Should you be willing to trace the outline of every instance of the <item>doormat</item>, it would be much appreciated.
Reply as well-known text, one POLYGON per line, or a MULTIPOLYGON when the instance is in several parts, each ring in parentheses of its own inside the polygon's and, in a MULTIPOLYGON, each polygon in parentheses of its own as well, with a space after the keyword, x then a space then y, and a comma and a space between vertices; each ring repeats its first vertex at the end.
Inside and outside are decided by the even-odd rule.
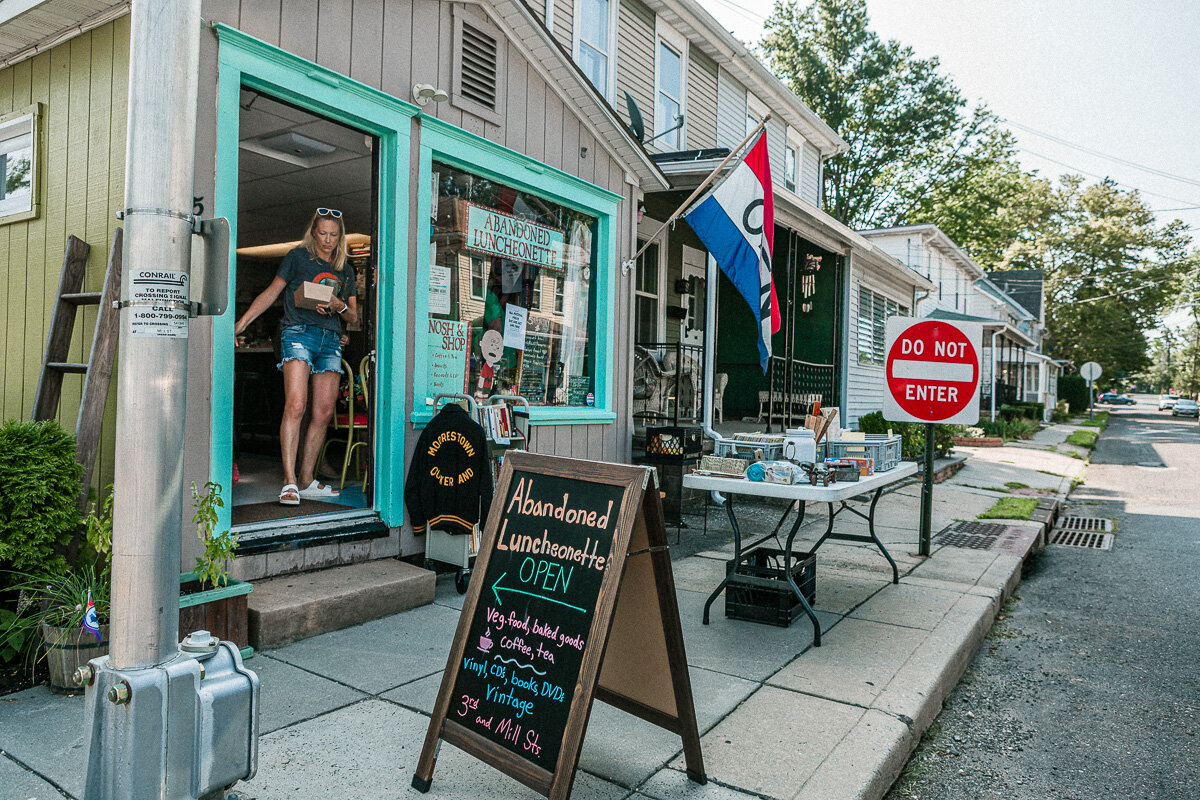
POLYGON ((278 519, 286 519, 310 515, 352 510, 353 507, 321 501, 301 499, 300 506, 285 506, 274 501, 237 505, 232 508, 231 517, 232 525, 237 526, 278 519))

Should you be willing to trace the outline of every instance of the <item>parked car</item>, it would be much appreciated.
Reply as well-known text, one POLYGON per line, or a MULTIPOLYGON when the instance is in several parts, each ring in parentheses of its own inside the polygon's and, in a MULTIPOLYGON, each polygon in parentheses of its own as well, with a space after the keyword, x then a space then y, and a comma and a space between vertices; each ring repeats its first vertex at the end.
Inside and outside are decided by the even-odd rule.
POLYGON ((1106 403, 1116 405, 1131 405, 1136 404, 1134 400, 1126 395, 1114 393, 1104 393, 1097 399, 1097 403, 1106 403))
POLYGON ((1166 410, 1172 408, 1179 398, 1177 395, 1164 394, 1159 397, 1158 410, 1166 410))
POLYGON ((1177 401, 1172 409, 1172 416, 1187 416, 1200 418, 1200 406, 1195 400, 1185 399, 1182 398, 1177 401))

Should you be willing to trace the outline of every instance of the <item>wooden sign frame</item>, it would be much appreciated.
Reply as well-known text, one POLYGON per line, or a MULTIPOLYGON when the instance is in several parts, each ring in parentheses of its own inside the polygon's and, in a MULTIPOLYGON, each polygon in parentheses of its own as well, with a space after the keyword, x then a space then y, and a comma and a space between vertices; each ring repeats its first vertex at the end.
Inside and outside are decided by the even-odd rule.
POLYGON ((418 791, 428 792, 442 739, 553 800, 566 800, 570 795, 594 698, 681 736, 688 778, 703 785, 706 781, 661 502, 649 468, 539 455, 517 451, 506 455, 474 570, 412 784, 418 791), (472 622, 476 615, 514 473, 518 472, 624 487, 610 550, 554 770, 544 768, 448 717, 452 696, 472 622))

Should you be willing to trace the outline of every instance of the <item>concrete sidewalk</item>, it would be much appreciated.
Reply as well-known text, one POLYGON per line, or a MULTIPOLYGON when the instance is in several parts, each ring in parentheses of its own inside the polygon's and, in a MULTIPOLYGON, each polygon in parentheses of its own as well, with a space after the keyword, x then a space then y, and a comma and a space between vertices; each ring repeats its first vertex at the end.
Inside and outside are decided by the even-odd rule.
MULTIPOLYGON (((700 787, 686 781, 679 738, 598 702, 594 707, 573 792, 575 798, 732 800, 736 798, 880 798, 885 794, 980 644, 1020 576, 1020 558, 995 552, 941 547, 928 560, 915 555, 920 486, 911 484, 880 499, 877 532, 900 566, 901 582, 894 586, 884 558, 872 546, 830 541, 818 553, 816 606, 824 631, 822 648, 812 648, 812 628, 804 618, 785 629, 726 619, 718 600, 709 627, 699 624, 704 599, 723 575, 730 548, 710 550, 674 562, 675 578, 709 785, 700 787)), ((263 681, 259 773, 239 791, 258 800, 329 797, 368 798, 423 797, 409 787, 462 603, 449 575, 439 579, 434 604, 260 653, 248 663, 263 681)), ((39 800, 82 795, 83 698, 59 698, 41 687, 0 698, 0 784, 3 796, 39 800)), ((988 509, 1010 481, 1061 492, 1081 470, 1084 462, 1035 447, 1010 446, 969 452, 965 469, 935 490, 934 531, 988 509)), ((536 796, 511 779, 444 744, 428 798, 507 798, 536 796)), ((814 508, 798 540, 814 541, 824 529, 823 509, 814 508)), ((770 509, 743 522, 746 535, 769 532, 774 521, 770 509)), ((856 530, 857 518, 841 515, 837 529, 856 530)))

